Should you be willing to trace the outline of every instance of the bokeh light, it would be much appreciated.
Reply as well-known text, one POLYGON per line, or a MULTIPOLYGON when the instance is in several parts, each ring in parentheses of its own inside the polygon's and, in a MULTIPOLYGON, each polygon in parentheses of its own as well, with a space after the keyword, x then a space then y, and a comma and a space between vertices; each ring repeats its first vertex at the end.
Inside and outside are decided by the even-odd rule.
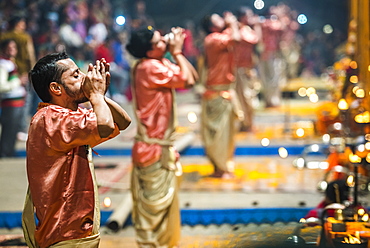
POLYGON ((109 208, 110 207, 112 202, 111 201, 110 197, 105 197, 103 201, 103 205, 105 208, 109 208))
POLYGON ((364 222, 368 222, 369 220, 369 213, 368 215, 367 213, 363 215, 362 220, 364 222))
POLYGON ((223 91, 221 94, 221 96, 225 99, 230 99, 231 96, 229 92, 227 91, 223 91))
POLYGON ((316 94, 316 89, 312 87, 308 87, 310 88, 307 88, 306 92, 307 96, 309 96, 313 94, 316 94))
POLYGON ((313 144, 311 147, 312 151, 314 152, 318 152, 319 150, 319 145, 317 144, 313 144))
POLYGON ((265 4, 263 0, 255 0, 254 5, 254 7, 258 10, 260 10, 264 8, 265 4))
POLYGON ((319 100, 319 98, 317 94, 311 94, 309 97, 310 102, 315 103, 317 103, 319 100))
POLYGON ((279 156, 282 158, 287 158, 288 156, 288 152, 286 148, 282 147, 281 146, 278 150, 279 156))
POLYGON ((358 83, 358 77, 356 75, 352 75, 349 80, 351 83, 358 83))
POLYGON ((301 158, 301 157, 296 160, 296 165, 298 169, 303 169, 305 164, 305 162, 304 158, 301 158))
POLYGON ((298 128, 296 131, 296 135, 299 137, 303 137, 305 133, 304 129, 302 128, 298 128))
POLYGON ((327 184, 329 184, 325 181, 321 181, 319 184, 319 188, 325 190, 327 188, 327 184))
POLYGON ((347 110, 349 106, 348 105, 348 104, 345 99, 343 99, 343 98, 339 100, 338 104, 338 108, 341 110, 347 110))
POLYGON ((365 93, 364 89, 358 89, 358 91, 357 89, 355 93, 356 97, 360 98, 364 98, 365 97, 365 93))
POLYGON ((333 33, 333 28, 330 24, 326 24, 325 26, 324 24, 323 31, 325 34, 329 34, 333 33))
POLYGON ((330 135, 328 134, 324 134, 322 137, 323 142, 325 143, 329 143, 330 141, 330 135))
POLYGON ((349 154, 349 159, 351 163, 360 163, 361 161, 361 157, 357 156, 359 155, 354 154, 350 153, 352 154, 349 154))
POLYGON ((358 86, 354 86, 352 90, 353 93, 356 94, 356 91, 361 88, 358 86))
POLYGON ((370 142, 366 142, 365 144, 365 148, 366 150, 370 150, 370 142))
POLYGON ((354 176, 353 175, 349 175, 347 178, 347 185, 350 187, 354 187, 354 176))
POLYGON ((360 123, 370 123, 370 112, 368 111, 366 111, 362 113, 356 115, 354 119, 355 119, 355 122, 360 123))
POLYGON ((358 210, 358 214, 361 216, 365 214, 365 210, 361 208, 359 209, 358 210))
POLYGON ((270 140, 267 138, 263 138, 261 141, 261 145, 265 147, 266 147, 270 144, 270 140))
POLYGON ((357 62, 355 61, 351 61, 350 64, 349 64, 352 69, 357 69, 358 65, 357 67, 357 62))
POLYGON ((337 130, 341 130, 342 128, 342 124, 339 122, 337 122, 333 124, 334 129, 337 130))
POLYGON ((187 117, 190 123, 196 123, 198 119, 197 115, 196 114, 196 113, 191 111, 191 112, 188 113, 187 117))
POLYGON ((126 20, 124 16, 121 15, 116 17, 116 21, 117 25, 122 26, 126 23, 126 20))
POLYGON ((304 97, 308 94, 307 93, 306 91, 307 91, 305 87, 301 87, 300 89, 299 87, 298 94, 299 96, 304 97))
POLYGON ((300 14, 299 16, 298 14, 297 21, 298 23, 302 25, 307 23, 308 19, 306 15, 302 14, 300 14))
POLYGON ((358 151, 360 152, 364 152, 365 150, 365 145, 364 144, 360 144, 357 148, 358 151))

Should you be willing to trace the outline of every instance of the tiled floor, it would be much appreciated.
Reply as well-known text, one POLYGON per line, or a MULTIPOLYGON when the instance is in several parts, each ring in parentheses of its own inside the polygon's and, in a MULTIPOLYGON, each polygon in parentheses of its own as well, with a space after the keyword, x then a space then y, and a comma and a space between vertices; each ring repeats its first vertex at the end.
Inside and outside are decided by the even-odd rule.
MULTIPOLYGON (((278 247, 283 248, 289 247, 288 238, 290 237, 297 226, 297 223, 276 223, 274 224, 262 224, 258 225, 254 224, 242 225, 220 225, 222 226, 211 225, 206 227, 198 225, 193 227, 187 226, 183 226, 180 246, 183 248, 248 248, 278 247)), ((132 227, 128 227, 116 233, 112 233, 104 228, 101 229, 101 239, 100 248, 137 248, 135 241, 134 231, 132 227)), ((321 228, 318 226, 302 229, 300 236, 307 242, 315 243, 319 236, 321 228)), ((27 247, 25 246, 20 246, 23 242, 21 235, 14 234, 14 230, 12 234, 8 234, 7 237, 9 246, 6 248, 15 247, 27 247), (11 243, 18 246, 10 246, 11 243)), ((0 246, 2 239, 6 235, 0 235, 0 246)))

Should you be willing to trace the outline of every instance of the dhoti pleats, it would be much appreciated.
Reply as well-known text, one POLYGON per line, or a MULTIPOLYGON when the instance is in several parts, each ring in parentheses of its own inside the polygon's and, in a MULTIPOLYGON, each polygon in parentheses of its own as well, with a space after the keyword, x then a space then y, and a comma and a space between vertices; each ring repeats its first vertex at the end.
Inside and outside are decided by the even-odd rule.
POLYGON ((234 168, 232 161, 235 147, 234 139, 236 114, 232 101, 221 96, 219 96, 214 98, 208 99, 203 98, 202 105, 202 129, 201 127, 203 142, 207 157, 216 168, 225 172, 233 172, 234 168))
POLYGON ((262 88, 263 98, 266 104, 266 107, 278 107, 281 103, 282 94, 281 89, 285 85, 286 79, 284 75, 285 71, 285 64, 283 60, 279 57, 273 57, 268 60, 261 60, 259 66, 259 73, 262 83, 262 88))
POLYGON ((131 179, 131 187, 133 199, 133 207, 132 216, 137 236, 137 242, 140 248, 150 248, 154 247, 167 248, 177 247, 179 245, 181 226, 177 192, 178 188, 175 171, 163 167, 159 161, 147 167, 138 167, 134 166, 131 179))
POLYGON ((250 74, 250 69, 244 68, 237 68, 236 73, 236 82, 235 91, 239 100, 241 108, 244 113, 244 117, 243 126, 248 129, 251 129, 253 125, 253 114, 254 116, 253 99, 255 98, 254 87, 254 81, 249 74, 250 74))

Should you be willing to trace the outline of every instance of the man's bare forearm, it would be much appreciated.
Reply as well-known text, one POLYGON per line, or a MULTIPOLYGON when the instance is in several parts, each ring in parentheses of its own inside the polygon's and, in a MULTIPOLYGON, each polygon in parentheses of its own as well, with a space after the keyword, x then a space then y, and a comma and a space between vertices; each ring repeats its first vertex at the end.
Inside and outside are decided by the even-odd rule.
POLYGON ((191 69, 192 66, 191 65, 185 57, 183 54, 179 53, 177 54, 172 55, 180 69, 183 74, 184 76, 185 74, 186 81, 188 86, 194 85, 195 81, 195 78, 193 73, 191 69), (188 65, 190 64, 190 66, 188 65))
POLYGON ((113 116, 110 110, 109 106, 104 99, 104 95, 98 95, 94 96, 90 96, 90 102, 95 113, 97 120, 97 125, 99 134, 101 138, 105 138, 112 134, 112 133, 114 129, 114 121, 113 116))
POLYGON ((187 65, 195 81, 198 81, 199 79, 199 75, 195 68, 194 67, 190 62, 189 60, 185 60, 187 61, 187 65))
POLYGON ((107 104, 113 117, 114 122, 116 123, 120 130, 124 130, 125 129, 129 126, 131 122, 131 118, 130 117, 124 109, 117 103, 107 97, 105 97, 105 101, 107 104))

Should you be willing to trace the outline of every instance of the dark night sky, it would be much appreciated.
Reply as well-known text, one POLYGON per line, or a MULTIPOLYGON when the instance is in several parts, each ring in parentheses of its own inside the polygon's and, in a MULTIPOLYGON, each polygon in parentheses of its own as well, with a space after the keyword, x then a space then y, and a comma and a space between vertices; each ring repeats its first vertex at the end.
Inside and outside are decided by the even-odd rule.
MULTIPOLYGON (((161 28, 161 26, 166 24, 172 26, 178 25, 183 26, 183 24, 186 20, 191 19, 197 24, 203 16, 214 12, 221 13, 226 10, 234 11, 239 7, 243 5, 253 7, 254 0, 146 0, 147 8, 147 13, 153 17, 156 22, 157 27, 161 28)), ((270 6, 282 2, 286 3, 299 13, 303 13, 307 15, 309 22, 300 28, 302 32, 309 31, 316 29, 321 30, 324 24, 330 24, 335 28, 339 28, 342 32, 346 32, 347 29, 349 5, 349 0, 285 0, 281 1, 277 0, 265 0, 265 10, 270 6)), ((136 0, 127 0, 128 5, 132 4, 136 0)), ((265 11, 254 11, 262 16, 265 11)))

